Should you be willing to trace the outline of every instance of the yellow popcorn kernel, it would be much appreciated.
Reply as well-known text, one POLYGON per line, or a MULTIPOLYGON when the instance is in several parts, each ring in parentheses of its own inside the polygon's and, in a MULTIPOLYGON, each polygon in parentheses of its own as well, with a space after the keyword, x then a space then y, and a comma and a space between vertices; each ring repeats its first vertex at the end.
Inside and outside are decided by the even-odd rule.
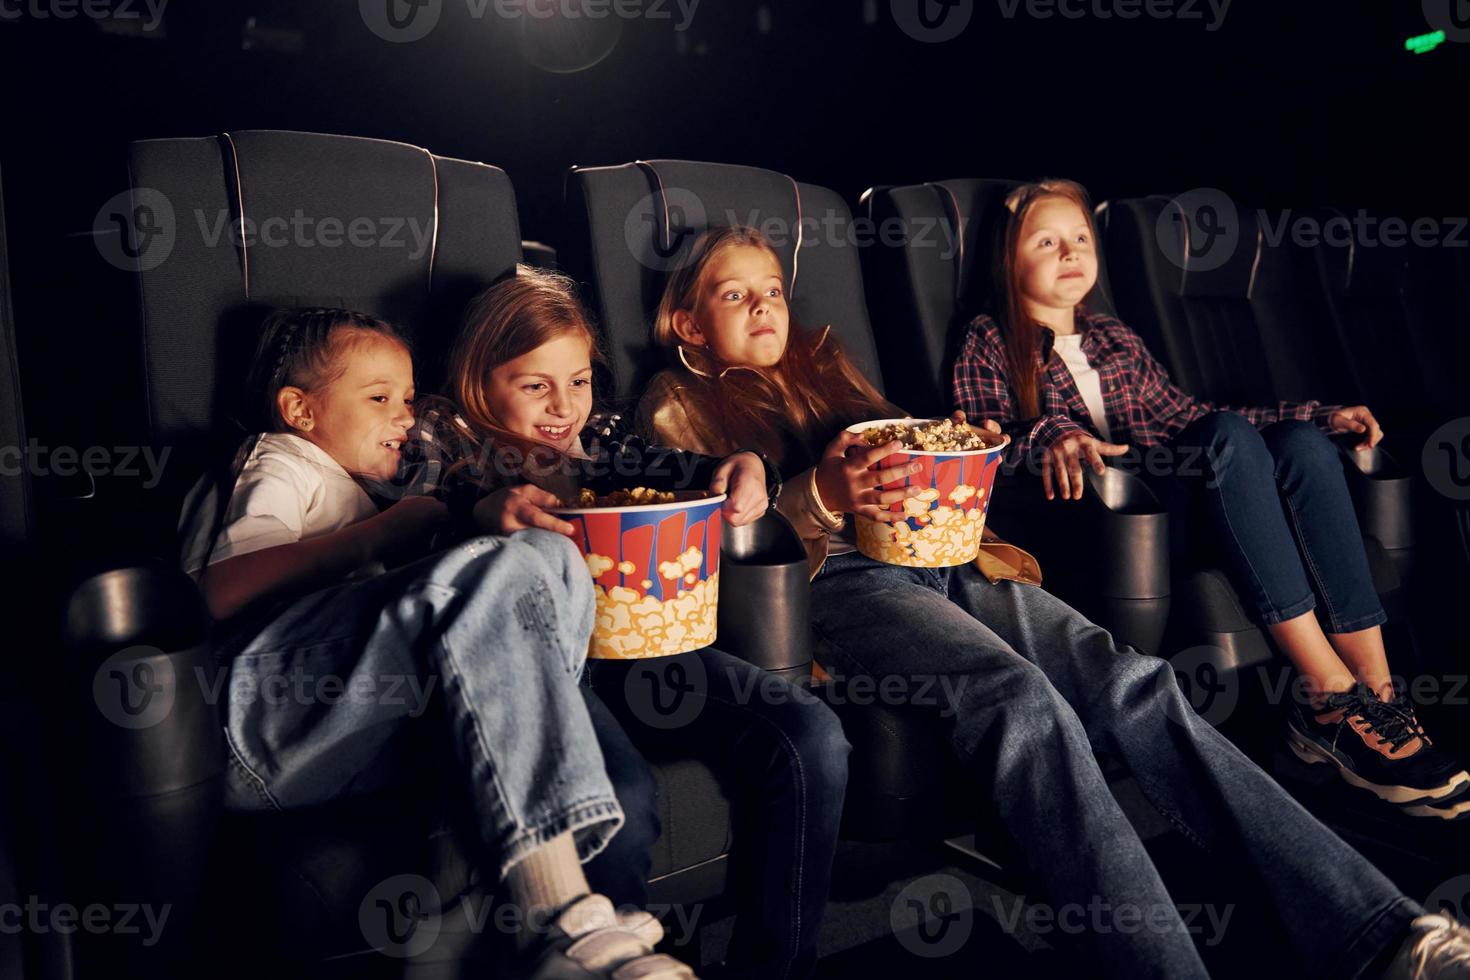
POLYGON ((968 499, 976 494, 976 488, 965 484, 960 484, 953 489, 948 495, 948 499, 953 503, 957 505, 962 505, 968 499))
POLYGON ((587 553, 585 560, 589 571, 594 579, 598 578, 613 568, 615 563, 610 557, 593 553, 587 553))
POLYGON ((660 656, 699 648, 713 643, 717 632, 716 606, 718 573, 664 601, 619 585, 608 590, 596 586, 598 608, 593 637, 591 655, 595 657, 626 659, 660 656))
POLYGON ((617 567, 619 572, 623 575, 632 575, 636 570, 636 564, 630 561, 624 561, 619 563, 617 567))

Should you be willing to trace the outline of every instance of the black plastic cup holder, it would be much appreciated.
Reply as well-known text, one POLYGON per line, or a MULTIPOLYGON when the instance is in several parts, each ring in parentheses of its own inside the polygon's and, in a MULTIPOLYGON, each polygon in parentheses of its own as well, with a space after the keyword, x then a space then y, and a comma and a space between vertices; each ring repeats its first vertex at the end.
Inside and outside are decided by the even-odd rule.
POLYGON ((1097 580, 1103 596, 1118 598, 1155 598, 1170 595, 1170 570, 1167 514, 1157 495, 1140 477, 1110 466, 1101 474, 1086 470, 1087 491, 1094 504, 1106 511, 1101 520, 1102 545, 1093 558, 1100 563, 1097 580))
POLYGON ((721 581, 718 612, 717 647, 767 670, 799 676, 809 673, 812 656, 810 621, 810 575, 807 554, 796 532, 780 513, 772 509, 757 521, 742 527, 724 526, 721 548, 721 581))
POLYGON ((209 618, 196 584, 175 567, 158 564, 113 569, 88 577, 73 589, 66 601, 62 635, 72 682, 69 703, 75 723, 70 726, 78 812, 106 815, 91 823, 76 856, 84 890, 98 901, 142 901, 172 908, 168 931, 154 946, 113 934, 83 937, 78 953, 82 971, 134 976, 181 976, 189 959, 222 804, 224 752, 220 702, 230 693, 209 647, 209 618))
POLYGON ((1409 470, 1381 446, 1359 452, 1343 448, 1344 470, 1350 493, 1364 534, 1375 539, 1388 551, 1401 552, 1413 547, 1413 480, 1409 470))
POLYGON ((62 639, 79 678, 81 705, 88 735, 88 761, 95 793, 116 798, 139 798, 180 791, 218 776, 223 766, 220 707, 214 694, 223 691, 208 645, 209 619, 196 584, 178 569, 158 564, 115 569, 88 577, 73 589, 66 603, 62 639))

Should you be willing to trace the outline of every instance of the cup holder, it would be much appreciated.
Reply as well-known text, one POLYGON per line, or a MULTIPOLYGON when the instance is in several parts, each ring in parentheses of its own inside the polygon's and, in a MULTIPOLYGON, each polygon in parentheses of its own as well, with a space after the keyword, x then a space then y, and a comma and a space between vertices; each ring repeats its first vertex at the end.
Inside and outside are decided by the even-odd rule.
POLYGON ((757 521, 742 527, 724 526, 721 547, 721 582, 718 612, 717 647, 767 670, 799 675, 807 671, 812 660, 809 567, 806 551, 792 526, 774 508, 757 521))
POLYGON ((1084 475, 1093 498, 1113 513, 1124 515, 1150 515, 1162 512, 1163 508, 1156 494, 1140 477, 1115 467, 1108 467, 1101 475, 1086 469, 1084 475))
POLYGON ((1402 479, 1409 475, 1401 463, 1380 446, 1364 451, 1353 451, 1350 443, 1344 450, 1344 454, 1351 466, 1364 476, 1376 480, 1385 480, 1402 479))
POLYGON ((67 647, 76 651, 99 651, 144 644, 169 651, 197 645, 208 633, 208 616, 196 584, 179 569, 158 564, 135 566, 107 571, 88 578, 74 588, 66 604, 63 635, 67 647))

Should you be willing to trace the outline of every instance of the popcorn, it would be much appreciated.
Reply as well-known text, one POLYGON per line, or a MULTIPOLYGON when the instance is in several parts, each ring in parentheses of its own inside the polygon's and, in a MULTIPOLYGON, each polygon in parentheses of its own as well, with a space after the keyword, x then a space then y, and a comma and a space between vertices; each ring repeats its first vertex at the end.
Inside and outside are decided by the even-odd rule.
POLYGON ((857 542, 862 553, 885 563, 910 566, 940 567, 964 564, 973 559, 978 550, 985 522, 984 510, 978 506, 966 511, 940 506, 919 520, 925 525, 916 531, 905 521, 887 523, 865 520, 857 522, 857 542))
POLYGON ((659 491, 644 487, 636 487, 629 490, 616 490, 604 496, 599 496, 592 490, 585 488, 579 490, 577 503, 563 505, 579 508, 596 508, 645 505, 675 502, 678 498, 676 493, 671 491, 659 491))
MULTIPOLYGON (((615 586, 607 590, 600 584, 594 585, 597 609, 592 640, 592 657, 630 659, 657 657, 709 645, 715 641, 717 622, 718 571, 703 581, 696 581, 692 587, 679 590, 675 597, 662 600, 625 586, 615 586)), ((645 579, 645 589, 653 584, 645 579)))
POLYGON ((905 448, 927 452, 961 452, 988 449, 992 444, 980 431, 965 423, 956 423, 951 417, 914 424, 902 424, 896 423, 868 428, 861 433, 869 445, 880 446, 898 439, 905 448))

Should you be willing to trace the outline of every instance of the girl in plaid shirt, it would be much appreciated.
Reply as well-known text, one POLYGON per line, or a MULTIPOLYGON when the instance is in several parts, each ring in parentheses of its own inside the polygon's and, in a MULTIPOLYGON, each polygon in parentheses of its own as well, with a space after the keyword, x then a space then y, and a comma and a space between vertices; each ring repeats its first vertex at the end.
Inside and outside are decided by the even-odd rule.
POLYGON ((880 489, 907 468, 875 468, 898 444, 872 448, 843 434, 845 424, 894 414, 826 331, 808 332, 791 321, 781 260, 755 228, 735 227, 706 232, 668 282, 653 330, 655 341, 669 349, 672 366, 651 382, 640 405, 641 423, 664 442, 712 454, 749 442, 767 447, 786 475, 778 507, 802 532, 812 560, 812 619, 823 667, 912 705, 936 708, 957 758, 1016 845, 1029 876, 1053 908, 1133 905, 1162 925, 1145 938, 1108 926, 1076 932, 1091 976, 1205 978, 1207 971, 1143 843, 1107 787, 1094 750, 1123 760, 1147 798, 1185 838, 1252 870, 1286 935, 1291 957, 1319 976, 1381 976, 1369 966, 1379 956, 1402 964, 1386 976, 1404 977, 1415 946, 1429 936, 1455 935, 1450 953, 1421 956, 1422 977, 1449 976, 1450 955, 1470 949, 1448 919, 1427 916, 1369 863, 1299 807, 1281 787, 1191 709, 1166 662, 1119 647, 1110 635, 1002 560, 937 569, 882 564, 842 545, 847 513, 873 513, 910 492, 880 489))
POLYGON ((1009 197, 1003 249, 995 267, 995 312, 970 323, 954 372, 954 399, 967 412, 1015 428, 1017 460, 1039 462, 1045 498, 1081 499, 1083 465, 1102 473, 1105 458, 1128 453, 1130 444, 1167 447, 1181 464, 1154 482, 1177 509, 1203 528, 1235 582, 1303 680, 1306 696, 1288 706, 1288 745, 1305 762, 1330 764, 1346 780, 1413 815, 1446 821, 1470 814, 1470 775, 1427 737, 1408 700, 1392 684, 1380 624, 1387 619, 1376 594, 1336 449, 1324 433, 1358 434, 1357 451, 1376 446, 1383 432, 1366 406, 1343 407, 1312 402, 1232 409, 1196 400, 1175 386, 1135 333, 1114 317, 1087 311, 1086 300, 1098 277, 1095 230, 1083 188, 1067 180, 1019 186, 1009 197))

